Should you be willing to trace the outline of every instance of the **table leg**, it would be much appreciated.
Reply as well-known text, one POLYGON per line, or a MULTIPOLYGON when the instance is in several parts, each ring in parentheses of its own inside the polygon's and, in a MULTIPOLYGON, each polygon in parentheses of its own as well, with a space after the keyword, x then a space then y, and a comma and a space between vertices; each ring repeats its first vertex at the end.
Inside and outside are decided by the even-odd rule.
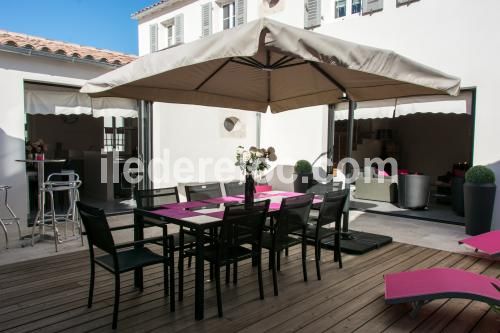
POLYGON ((203 255, 204 249, 204 233, 203 228, 199 227, 196 232, 196 247, 195 270, 195 320, 202 320, 204 316, 204 259, 203 255))
MULTIPOLYGON (((142 215, 135 213, 134 216, 134 241, 139 241, 144 239, 144 219, 142 215)), ((142 289, 143 283, 143 271, 142 267, 140 268, 135 269, 134 274, 134 286, 138 288, 142 289)), ((136 248, 140 248, 144 246, 143 244, 137 244, 133 246, 136 248)))

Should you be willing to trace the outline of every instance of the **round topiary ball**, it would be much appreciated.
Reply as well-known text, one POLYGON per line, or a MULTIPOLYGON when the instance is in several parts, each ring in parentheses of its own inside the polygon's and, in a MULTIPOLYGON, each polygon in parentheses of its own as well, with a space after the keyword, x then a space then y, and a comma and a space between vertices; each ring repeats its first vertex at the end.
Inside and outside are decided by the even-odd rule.
POLYGON ((477 165, 479 166, 474 166, 467 171, 465 175, 465 180, 467 183, 478 184, 491 184, 495 183, 495 175, 493 171, 489 168, 485 166, 477 165))
POLYGON ((299 174, 308 174, 312 173, 312 166, 309 161, 304 160, 301 160, 297 161, 294 168, 296 173, 299 174))

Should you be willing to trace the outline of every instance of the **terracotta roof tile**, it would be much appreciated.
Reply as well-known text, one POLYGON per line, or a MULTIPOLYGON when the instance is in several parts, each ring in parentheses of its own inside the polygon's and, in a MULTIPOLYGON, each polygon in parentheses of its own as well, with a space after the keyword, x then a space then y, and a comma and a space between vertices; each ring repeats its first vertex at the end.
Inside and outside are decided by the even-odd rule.
POLYGON ((92 60, 105 63, 112 65, 124 65, 138 58, 134 55, 130 55, 118 52, 102 49, 59 41, 47 39, 40 37, 0 30, 0 45, 4 45, 8 46, 28 49, 60 55, 66 56, 72 58, 78 58, 92 60))
POLYGON ((131 14, 131 17, 134 18, 141 14, 142 14, 165 3, 166 3, 170 0, 161 0, 156 2, 151 5, 141 9, 131 14))

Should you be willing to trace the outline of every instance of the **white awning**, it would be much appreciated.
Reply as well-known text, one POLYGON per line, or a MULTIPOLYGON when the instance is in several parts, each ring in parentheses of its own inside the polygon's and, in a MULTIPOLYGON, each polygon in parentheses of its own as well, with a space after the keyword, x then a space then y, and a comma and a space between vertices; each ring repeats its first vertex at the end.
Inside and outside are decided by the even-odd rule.
POLYGON ((25 85, 25 110, 27 114, 56 115, 90 115, 94 117, 118 117, 137 118, 137 102, 131 99, 117 98, 91 98, 86 94, 81 94, 78 90, 32 84, 25 85))
MULTIPOLYGON (((445 114, 472 114, 472 93, 469 91, 463 91, 457 97, 449 96, 445 96, 437 95, 433 96, 413 97, 385 100, 361 102, 357 104, 357 108, 354 112, 354 119, 371 119, 390 118, 403 116, 420 113, 445 114)), ((338 103, 335 108, 335 120, 348 120, 348 103, 338 103)))

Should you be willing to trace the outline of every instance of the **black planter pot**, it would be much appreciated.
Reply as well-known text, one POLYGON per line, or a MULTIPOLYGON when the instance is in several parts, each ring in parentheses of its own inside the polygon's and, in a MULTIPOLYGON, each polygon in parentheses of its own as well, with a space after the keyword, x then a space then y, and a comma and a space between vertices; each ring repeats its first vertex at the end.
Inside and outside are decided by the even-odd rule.
POLYGON ((477 235, 491 231, 491 223, 496 191, 496 184, 483 184, 483 185, 468 183, 464 183, 464 206, 466 230, 466 234, 471 235, 477 235))
POLYGON ((312 183, 313 176, 312 172, 308 174, 297 174, 295 175, 294 184, 294 192, 301 193, 306 193, 309 188, 311 183, 312 183))
POLYGON ((245 188, 245 207, 249 207, 253 206, 254 201, 255 183, 255 182, 252 175, 246 175, 245 188))

